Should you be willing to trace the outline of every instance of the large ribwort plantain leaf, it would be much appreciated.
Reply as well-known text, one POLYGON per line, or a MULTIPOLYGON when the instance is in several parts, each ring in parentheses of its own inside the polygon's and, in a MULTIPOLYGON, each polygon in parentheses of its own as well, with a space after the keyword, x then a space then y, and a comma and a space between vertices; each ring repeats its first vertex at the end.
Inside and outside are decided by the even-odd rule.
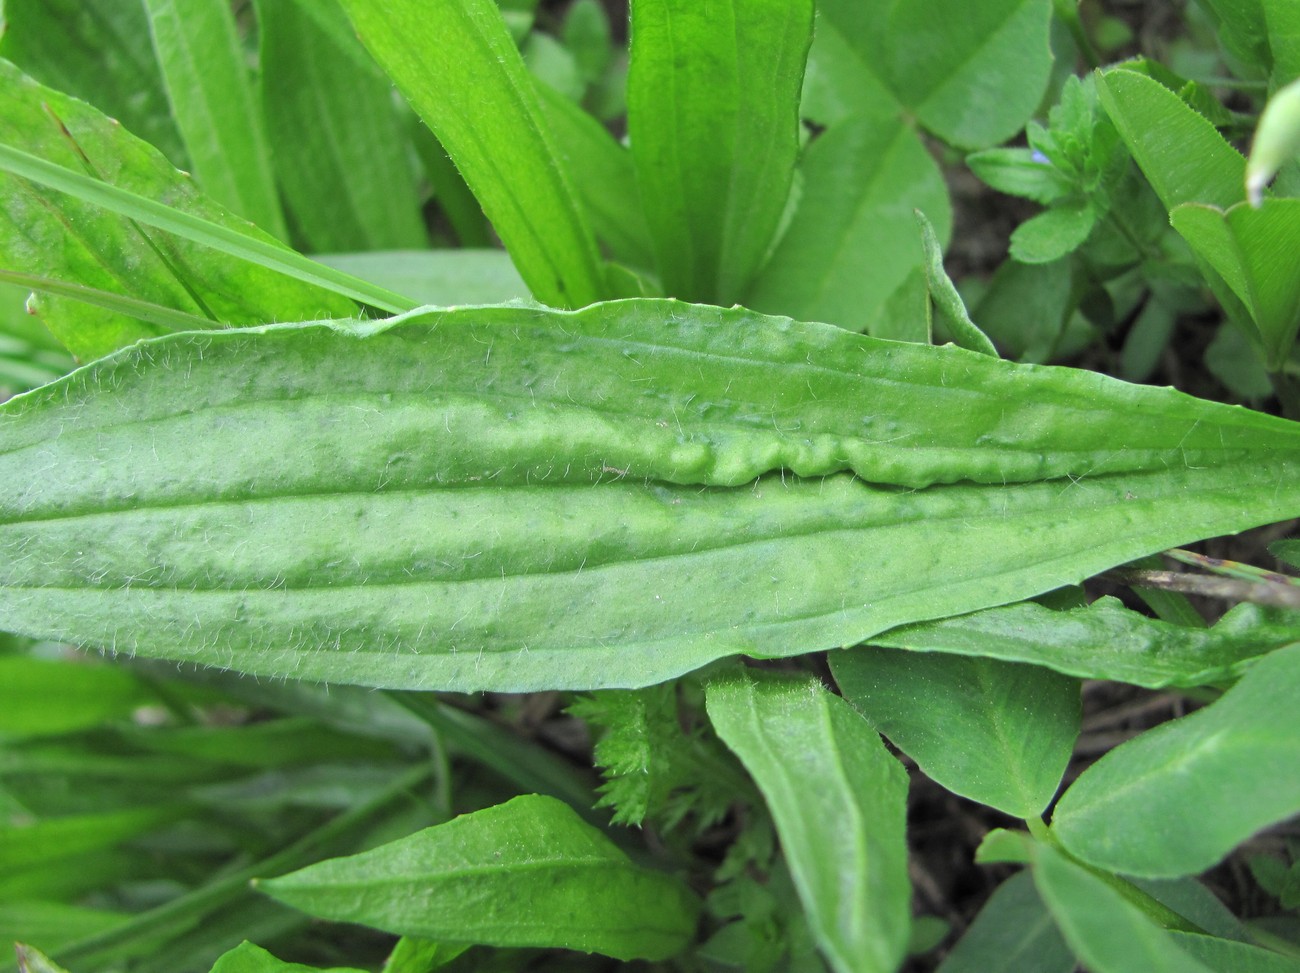
POLYGON ((856 643, 899 625, 1020 600, 1146 554, 1204 537, 1300 515, 1300 424, 1070 369, 1017 365, 971 352, 873 340, 829 326, 668 301, 632 300, 569 313, 511 306, 422 311, 386 322, 289 325, 172 335, 137 345, 0 407, 0 628, 124 651, 278 675, 407 688, 475 690, 649 685, 733 653, 781 656, 856 643))

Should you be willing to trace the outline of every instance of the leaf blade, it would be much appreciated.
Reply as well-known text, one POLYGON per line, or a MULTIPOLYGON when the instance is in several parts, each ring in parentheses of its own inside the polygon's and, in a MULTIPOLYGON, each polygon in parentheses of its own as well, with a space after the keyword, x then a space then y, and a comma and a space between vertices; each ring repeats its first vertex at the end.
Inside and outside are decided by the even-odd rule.
POLYGON ((259 881, 259 888, 280 901, 319 916, 370 925, 398 934, 454 943, 468 942, 505 947, 560 947, 601 953, 621 959, 666 959, 681 951, 692 938, 699 904, 685 885, 671 876, 636 865, 598 830, 582 821, 568 805, 551 797, 528 795, 435 826, 361 854, 321 862, 285 876, 259 881))
POLYGON ((737 755, 756 780, 771 810, 794 881, 819 947, 837 973, 883 973, 894 970, 905 954, 910 926, 907 851, 904 837, 907 775, 866 722, 845 703, 825 690, 812 677, 764 679, 743 671, 709 683, 706 708, 720 737, 737 755), (824 825, 831 820, 842 824, 833 836, 824 825))

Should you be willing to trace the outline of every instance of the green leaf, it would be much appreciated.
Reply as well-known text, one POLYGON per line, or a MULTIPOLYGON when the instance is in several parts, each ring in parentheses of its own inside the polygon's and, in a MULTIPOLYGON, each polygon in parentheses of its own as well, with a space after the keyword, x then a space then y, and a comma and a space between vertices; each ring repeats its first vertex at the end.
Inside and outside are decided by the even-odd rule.
POLYGON ((1043 668, 988 659, 965 658, 865 647, 833 656, 831 669, 846 699, 880 732, 915 761, 926 774, 952 792, 1022 818, 1040 815, 1054 796, 1071 757, 1081 718, 1078 681, 1043 668))
POLYGON ((1168 211, 1188 201, 1226 209, 1245 199, 1244 177, 1245 160, 1217 131, 1211 123, 1158 81, 1128 69, 1116 68, 1097 75, 1097 89, 1103 105, 1141 169, 1168 211))
POLYGON ((1300 80, 1296 80, 1276 93, 1269 101, 1260 117, 1252 144, 1245 172, 1247 193, 1250 203, 1257 207, 1262 204, 1264 188, 1283 166, 1300 155, 1300 80))
POLYGON ((948 653, 1031 663, 1083 678, 1114 680, 1152 688, 1189 687, 1233 680, 1242 674, 1255 658, 1300 639, 1300 625, 1291 613, 1245 604, 1234 607, 1212 629, 1190 628, 1152 619, 1124 607, 1117 599, 1103 596, 1086 607, 1060 611, 1027 601, 946 619, 901 627, 873 637, 876 644, 914 651, 948 653))
POLYGON ((473 689, 589 688, 650 685, 734 653, 779 656, 855 644, 896 626, 1021 600, 1142 556, 1205 537, 1300 515, 1300 426, 1285 420, 1069 369, 1020 366, 957 349, 905 345, 744 311, 636 299, 569 313, 510 306, 423 312, 386 322, 305 324, 175 335, 134 347, 0 407, 0 629, 152 656, 187 659, 252 673, 406 688, 473 689))
POLYGON ((320 970, 316 967, 282 961, 266 950, 248 941, 245 941, 238 946, 222 955, 212 967, 211 973, 362 973, 354 968, 333 967, 327 970, 320 970))
POLYGON ((941 172, 913 130, 897 121, 878 122, 856 116, 836 124, 812 142, 800 163, 801 189, 794 217, 744 302, 755 309, 836 324, 852 330, 874 332, 882 323, 888 298, 903 285, 912 269, 924 266, 923 249, 918 245, 914 209, 922 210, 933 220, 940 241, 948 240, 953 216, 941 172))
POLYGON ((597 301, 603 294, 602 273, 593 235, 573 189, 575 181, 555 147, 533 82, 493 0, 446 0, 433 5, 417 0, 341 0, 362 41, 447 150, 477 198, 535 297, 546 304, 573 308, 597 301))
POLYGON ((909 940, 910 898, 905 837, 907 775, 867 723, 843 700, 826 691, 814 678, 777 676, 741 670, 709 682, 706 709, 720 737, 734 751, 757 782, 771 812, 803 907, 818 947, 837 973, 892 973, 902 961, 909 940))
POLYGON ((798 151, 798 102, 813 23, 812 0, 715 0, 704 5, 693 0, 636 0, 631 7, 632 50, 628 81, 628 124, 632 155, 665 294, 684 299, 725 305, 740 301, 770 247, 788 196, 798 151))
POLYGON ((1183 204, 1171 211, 1171 223, 1200 257, 1216 270, 1248 310, 1262 340, 1268 369, 1280 371, 1300 329, 1300 276, 1295 271, 1294 255, 1300 251, 1300 199, 1269 199, 1259 209, 1242 202, 1225 211, 1207 205, 1183 204))
POLYGON ((1071 253, 1085 242, 1097 221, 1097 214, 1090 202, 1085 201, 1075 204, 1055 206, 1022 223, 1012 234, 1010 251, 1013 258, 1023 263, 1036 264, 1051 263, 1071 253))
POLYGON ((295 223, 312 251, 417 249, 428 245, 409 150, 405 120, 397 111, 389 81, 358 42, 342 9, 331 0, 257 0, 262 99, 276 172, 295 223))
POLYGON ((1169 931, 1169 938, 1185 953, 1199 961, 1210 970, 1237 973, 1300 973, 1300 961, 1294 954, 1284 955, 1251 944, 1216 937, 1178 931, 1169 931))
POLYGON ((914 215, 921 228, 928 299, 927 306, 927 321, 937 319, 943 331, 957 346, 982 354, 998 358, 997 350, 989 339, 971 319, 962 298, 944 268, 942 247, 932 225, 919 209, 914 215))
POLYGON ((249 220, 279 240, 287 238, 261 115, 256 109, 249 71, 228 0, 144 0, 149 16, 151 34, 174 119, 184 141, 189 161, 201 188, 210 198, 249 220))
POLYGON ((1007 357, 1026 362, 1045 363, 1057 357, 1066 341, 1066 328, 1077 303, 1070 260, 1031 265, 1005 260, 974 305, 974 315, 982 324, 982 328, 1007 357))
POLYGON ((649 269, 654 267, 653 249, 638 191, 631 153, 614 139, 607 129, 581 108, 546 86, 539 89, 543 109, 559 152, 573 169, 582 175, 576 188, 581 203, 599 240, 607 246, 613 259, 636 267, 649 269))
MULTIPOLYGON (((871 75, 892 94, 899 107, 945 141, 964 148, 979 148, 1003 142, 1017 133, 1038 106, 1047 87, 1053 60, 1049 44, 1051 0, 984 0, 976 5, 957 0, 935 0, 922 4, 898 0, 824 0, 817 6, 820 21, 830 24, 856 55, 856 72, 871 75)), ((851 102, 859 97, 853 74, 833 81, 843 86, 845 100, 851 102)), ((862 96, 873 98, 870 88, 862 96)))
POLYGON ((4 30, 0 35, 0 55, 42 84, 95 105, 101 112, 120 121, 130 132, 157 148, 176 166, 186 165, 185 151, 171 115, 160 70, 155 57, 144 3, 87 4, 82 0, 5 0, 3 7, 4 30))
POLYGON ((370 282, 381 288, 403 295, 420 304, 444 306, 503 303, 528 299, 528 289, 504 249, 447 249, 404 251, 376 251, 357 253, 315 255, 314 259, 325 265, 370 282))
POLYGON ((1076 968, 1075 959, 1052 920, 1034 886, 1030 873, 1020 872, 1001 884, 987 901, 966 932, 941 963, 936 973, 1072 973, 1076 968))
POLYGON ((435 826, 361 854, 323 862, 282 877, 259 882, 259 888, 279 900, 314 915, 435 940, 509 947, 558 947, 596 952, 622 959, 665 959, 680 952, 693 938, 699 904, 684 884, 668 875, 636 865, 598 830, 582 821, 568 805, 549 797, 529 795, 435 826))
POLYGON ((429 973, 446 965, 466 951, 468 947, 461 945, 450 945, 420 938, 403 936, 397 943, 387 958, 380 973, 429 973))
POLYGON ((18 973, 67 973, 67 971, 50 960, 36 949, 23 943, 15 943, 18 962, 18 973))
POLYGON ((1068 193, 1071 187, 1065 177, 1045 159, 1027 148, 994 148, 972 153, 966 157, 966 164, 977 177, 992 188, 1003 193, 1027 198, 1044 205, 1050 204, 1068 193))
POLYGON ((1090 864, 1138 876, 1165 877, 1198 873, 1214 864, 1253 833, 1300 811, 1300 779, 1285 770, 1300 761, 1300 717, 1294 704, 1300 689, 1300 645, 1276 650, 1255 663, 1237 685, 1209 707, 1145 733, 1115 749, 1089 768, 1063 796, 1054 813, 1053 829, 1067 850, 1090 864))
POLYGON ((56 734, 94 726, 106 720, 129 716, 133 710, 154 698, 131 673, 118 668, 75 661, 51 661, 22 656, 0 656, 0 736, 18 736, 56 734))
POLYGON ((1037 845, 1034 856, 1034 881, 1066 940, 1080 960, 1094 973, 1216 973, 1213 969, 1202 964, 1180 948, 1170 932, 1162 928, 1103 880, 1080 867, 1049 846, 1037 845))
MULTIPOLYGON (((355 306, 333 294, 176 237, 142 228, 137 211, 128 219, 104 211, 92 200, 64 195, 75 183, 108 192, 122 190, 163 211, 174 221, 199 221, 239 242, 277 254, 298 256, 199 194, 190 181, 153 150, 86 104, 40 86, 0 61, 0 126, 4 133, 4 169, 11 173, 21 166, 27 178, 68 179, 57 193, 9 175, 0 174, 0 257, 6 268, 124 295, 211 320, 212 325, 258 323, 270 320, 304 320, 352 313, 355 306), (152 201, 169 199, 171 209, 152 201)), ((47 325, 73 353, 86 359, 162 332, 163 327, 61 298, 42 299, 37 306, 47 325)))

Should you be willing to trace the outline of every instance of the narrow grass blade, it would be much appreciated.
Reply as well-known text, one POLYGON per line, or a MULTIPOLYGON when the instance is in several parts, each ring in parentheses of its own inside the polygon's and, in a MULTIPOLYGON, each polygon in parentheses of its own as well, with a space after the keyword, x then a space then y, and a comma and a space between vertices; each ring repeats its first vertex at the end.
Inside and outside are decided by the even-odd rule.
POLYGON ((478 199, 537 300, 559 307, 579 307, 598 300, 604 295, 603 276, 594 236, 573 191, 577 178, 555 148, 533 82, 493 0, 442 0, 434 5, 418 0, 341 0, 363 42, 440 140, 478 199))
POLYGON ((256 265, 385 310, 396 312, 414 309, 415 302, 328 267, 276 243, 177 209, 59 166, 6 145, 0 145, 0 169, 48 187, 77 197, 86 202, 195 242, 256 265))
POLYGON ((226 0, 144 0, 149 16, 150 30, 173 115, 183 139, 193 172, 205 193, 282 241, 288 238, 272 171, 261 113, 257 111, 246 57, 239 39, 231 6, 226 0))
POLYGON ((870 725, 843 700, 833 695, 811 677, 774 677, 742 671, 709 683, 706 709, 720 737, 738 756, 755 779, 771 812, 816 944, 837 973, 894 973, 905 954, 910 926, 910 895, 905 837, 907 775, 870 725))
POLYGON ((798 102, 812 29, 812 0, 638 0, 632 4, 632 45, 628 84, 628 121, 632 154, 665 294, 688 300, 730 305, 742 298, 770 246, 786 203, 798 150, 798 102))
POLYGON ((197 330, 210 328, 213 322, 209 319, 124 295, 51 278, 0 269, 0 281, 67 298, 105 309, 155 325, 166 331, 197 330))

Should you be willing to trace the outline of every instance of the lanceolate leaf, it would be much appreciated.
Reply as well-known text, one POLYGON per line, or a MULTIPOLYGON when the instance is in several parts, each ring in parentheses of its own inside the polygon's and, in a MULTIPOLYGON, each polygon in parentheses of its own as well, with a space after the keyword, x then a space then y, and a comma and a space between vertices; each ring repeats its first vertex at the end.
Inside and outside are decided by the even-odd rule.
POLYGON ((1253 832, 1300 812, 1300 779, 1290 770, 1300 763, 1300 713, 1294 703, 1300 692, 1300 645, 1291 645, 1259 660, 1222 699, 1203 710, 1148 732, 1114 750, 1088 769, 1064 795, 1053 816, 1053 829, 1068 850, 1090 864, 1147 878, 1196 874, 1213 865, 1253 832))
POLYGON ((1187 687, 1234 680, 1258 656, 1300 640, 1300 621, 1291 613, 1242 604, 1232 609, 1211 629, 1183 627, 1147 617, 1126 608, 1113 598, 1100 598, 1088 607, 1057 611, 1029 601, 937 621, 899 627, 872 639, 877 644, 916 651, 949 653, 1031 662, 1071 675, 1124 682, 1156 689, 1172 686, 1187 687))
MULTIPOLYGON (((0 263, 8 270, 57 279, 120 294, 210 320, 213 327, 350 314, 354 305, 334 294, 153 229, 63 193, 0 172, 0 263)), ((86 104, 39 85, 0 60, 0 136, 5 144, 54 165, 56 171, 95 180, 151 200, 166 200, 178 217, 199 217, 240 238, 297 256, 206 198, 159 153, 86 104)), ((40 303, 40 315, 70 350, 84 358, 94 357, 165 330, 161 325, 120 314, 111 314, 66 298, 47 298, 40 303)))
POLYGON ((906 951, 910 923, 905 828, 908 775, 865 720, 811 677, 770 677, 741 671, 715 681, 708 688, 706 709, 720 737, 739 757, 758 784, 770 809, 816 944, 837 973, 893 973, 906 951))
POLYGON ((285 876, 260 882, 260 888, 283 902, 317 916, 367 925, 395 933, 443 941, 513 947, 563 947, 628 959, 665 959, 684 949, 694 933, 699 904, 685 884, 667 874, 636 865, 604 835, 558 799, 529 794, 419 832, 359 855, 322 862, 285 876))
POLYGON ((728 305, 740 300, 770 245, 786 203, 798 150, 798 104, 806 57, 812 36, 813 3, 809 0, 638 0, 632 4, 632 44, 628 83, 628 125, 637 176, 665 293, 680 298, 728 305))
POLYGON ((1020 600, 1132 559, 1196 539, 1300 515, 1300 426, 1284 420, 1068 369, 1018 365, 963 351, 878 341, 822 325, 668 301, 629 300, 569 313, 511 306, 418 312, 389 322, 292 325, 168 336, 118 354, 0 408, 0 628, 87 644, 262 673, 407 688, 515 689, 649 685, 730 654, 787 655, 856 643, 899 625, 1020 600))
POLYGON ((493 0, 446 0, 433 4, 415 0, 341 0, 362 41, 437 136, 476 195, 537 300, 556 306, 575 307, 597 301, 603 294, 602 272, 592 231, 578 203, 572 179, 550 136, 534 85, 493 0))

